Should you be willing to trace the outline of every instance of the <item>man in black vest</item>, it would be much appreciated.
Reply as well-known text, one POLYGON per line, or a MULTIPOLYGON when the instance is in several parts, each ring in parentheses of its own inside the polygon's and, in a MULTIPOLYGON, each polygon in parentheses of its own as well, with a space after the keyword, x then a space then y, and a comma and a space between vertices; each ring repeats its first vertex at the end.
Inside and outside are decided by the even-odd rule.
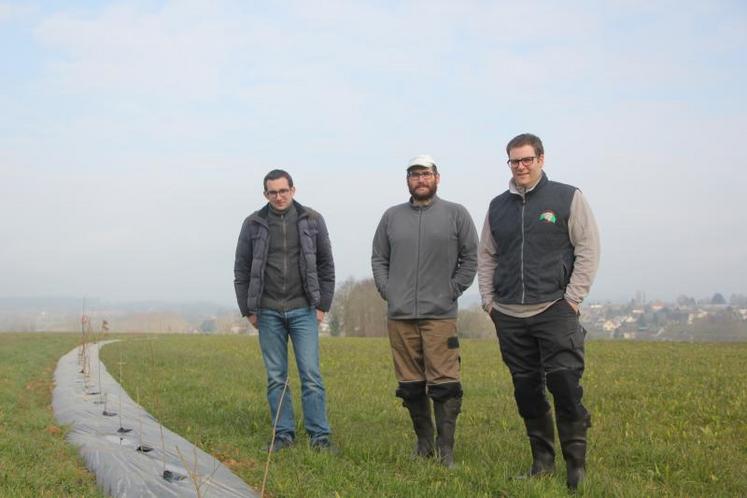
POLYGON ((491 201, 482 232, 478 254, 478 279, 483 306, 494 322, 503 359, 511 372, 518 411, 524 420, 533 458, 530 477, 554 472, 554 424, 557 425, 562 452, 566 462, 568 487, 575 490, 584 478, 587 428, 591 426, 591 417, 583 405, 580 381, 584 368, 584 330, 579 323, 579 306, 588 293, 597 269, 600 249, 596 223, 582 192, 574 187, 549 180, 543 171, 545 150, 538 136, 523 134, 511 139, 506 148, 512 176, 508 190, 491 201), (545 394, 545 387, 553 394, 556 424, 545 394))

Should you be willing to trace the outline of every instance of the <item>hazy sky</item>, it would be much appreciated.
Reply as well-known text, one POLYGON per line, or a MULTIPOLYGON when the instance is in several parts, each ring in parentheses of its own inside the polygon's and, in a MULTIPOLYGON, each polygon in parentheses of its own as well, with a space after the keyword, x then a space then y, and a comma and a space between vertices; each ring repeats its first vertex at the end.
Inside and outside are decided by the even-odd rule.
POLYGON ((474 2, 357 2, 134 1, 0 2, 0 296, 85 296, 116 300, 204 300, 233 304, 232 266, 236 240, 243 218, 263 204, 261 178, 273 167, 290 170, 297 185, 296 199, 324 213, 330 230, 339 279, 369 277, 371 238, 384 208, 407 199, 404 173, 407 159, 421 152, 434 155, 442 175, 439 195, 468 207, 479 231, 490 199, 504 190, 511 173, 505 164, 505 142, 522 131, 538 134, 545 142, 547 176, 582 188, 596 215, 602 238, 602 261, 590 300, 627 299, 643 289, 649 299, 747 292, 747 234, 742 219, 747 188, 747 5, 744 1, 474 2))

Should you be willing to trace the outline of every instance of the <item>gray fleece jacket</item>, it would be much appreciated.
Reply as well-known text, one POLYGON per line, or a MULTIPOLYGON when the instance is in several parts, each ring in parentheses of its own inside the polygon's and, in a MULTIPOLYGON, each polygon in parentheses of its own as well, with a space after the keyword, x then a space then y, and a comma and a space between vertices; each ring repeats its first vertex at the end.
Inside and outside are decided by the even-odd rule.
POLYGON ((409 202, 391 207, 384 213, 374 236, 372 255, 372 267, 374 279, 379 292, 388 304, 388 318, 393 319, 436 319, 455 318, 457 314, 457 298, 472 284, 477 268, 477 233, 470 215, 462 205, 444 200, 435 196, 428 206, 416 206, 409 202))

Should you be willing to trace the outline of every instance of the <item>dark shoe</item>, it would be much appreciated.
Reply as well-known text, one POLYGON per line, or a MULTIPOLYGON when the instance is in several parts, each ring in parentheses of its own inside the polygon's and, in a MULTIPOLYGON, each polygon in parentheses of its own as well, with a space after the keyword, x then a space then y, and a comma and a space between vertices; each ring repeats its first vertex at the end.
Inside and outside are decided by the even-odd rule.
POLYGON ((561 420, 557 420, 557 427, 563 455, 566 462, 567 476, 567 486, 571 491, 575 491, 582 483, 585 477, 585 469, 587 442, 587 430, 591 425, 590 417, 588 417, 582 419, 573 421, 561 420))
POLYGON ((271 452, 276 452, 286 448, 289 448, 293 446, 294 442, 292 438, 287 436, 280 435, 276 435, 273 440, 264 447, 264 451, 271 452))
POLYGON ((312 439, 310 443, 311 448, 316 451, 329 453, 335 455, 339 454, 339 449, 334 444, 329 437, 323 436, 318 438, 312 439))
POLYGON ((436 441, 441 464, 449 469, 454 468, 453 450, 456 425, 456 420, 461 410, 461 398, 450 398, 445 400, 434 400, 434 407, 437 435, 436 441))
POLYGON ((416 446, 414 452, 414 456, 427 458, 435 456, 434 441, 434 430, 431 412, 430 401, 426 395, 421 396, 413 399, 407 399, 403 401, 403 405, 408 409, 417 438, 416 446))
POLYGON ((555 461, 554 438, 555 434, 552 414, 549 410, 545 415, 534 419, 524 419, 527 435, 529 438, 533 461, 528 477, 540 476, 550 474, 555 471, 555 461))

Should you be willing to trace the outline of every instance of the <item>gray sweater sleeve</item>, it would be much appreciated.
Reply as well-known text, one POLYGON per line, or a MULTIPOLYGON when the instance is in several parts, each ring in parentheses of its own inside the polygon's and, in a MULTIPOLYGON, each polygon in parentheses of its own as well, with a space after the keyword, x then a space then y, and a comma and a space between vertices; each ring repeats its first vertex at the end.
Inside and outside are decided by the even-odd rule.
POLYGON ((387 234, 388 216, 388 212, 385 212, 380 221, 375 233, 373 241, 371 261, 373 277, 377 288, 381 296, 386 300, 386 296, 385 292, 389 276, 389 268, 390 250, 389 239, 387 234))
POLYGON ((493 277, 497 263, 497 255, 496 246, 491 233, 489 219, 489 215, 486 214, 480 238, 478 253, 478 285, 483 309, 487 311, 491 308, 494 300, 493 277))
POLYGON ((454 275, 453 280, 457 296, 461 295, 473 282, 477 269, 477 259, 478 237, 474 223, 466 208, 459 206, 457 223, 459 251, 458 262, 458 266, 454 275))
POLYGON ((576 190, 571 205, 571 210, 569 220, 569 237, 574 249, 574 269, 565 293, 565 299, 579 305, 588 294, 598 268, 600 253, 600 243, 597 225, 589 205, 580 190, 576 190))

